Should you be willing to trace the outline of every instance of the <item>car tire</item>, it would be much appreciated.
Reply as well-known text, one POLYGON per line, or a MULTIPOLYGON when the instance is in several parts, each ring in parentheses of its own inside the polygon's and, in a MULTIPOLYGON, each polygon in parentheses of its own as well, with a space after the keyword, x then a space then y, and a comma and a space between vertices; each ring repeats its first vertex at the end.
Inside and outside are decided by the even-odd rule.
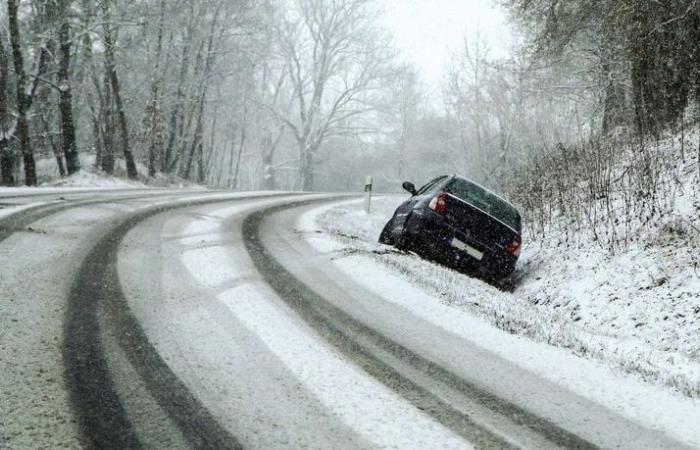
POLYGON ((386 224, 380 234, 378 241, 379 243, 387 245, 395 245, 395 239, 391 232, 393 227, 394 218, 392 217, 386 224))
POLYGON ((405 221, 403 225, 402 230, 396 238, 394 245, 397 249, 401 251, 408 252, 413 250, 413 238, 409 231, 407 230, 407 226, 412 216, 408 216, 405 221))
POLYGON ((493 275, 497 280, 505 280, 509 278, 513 273, 515 270, 515 265, 510 265, 510 264, 503 267, 498 268, 493 275))

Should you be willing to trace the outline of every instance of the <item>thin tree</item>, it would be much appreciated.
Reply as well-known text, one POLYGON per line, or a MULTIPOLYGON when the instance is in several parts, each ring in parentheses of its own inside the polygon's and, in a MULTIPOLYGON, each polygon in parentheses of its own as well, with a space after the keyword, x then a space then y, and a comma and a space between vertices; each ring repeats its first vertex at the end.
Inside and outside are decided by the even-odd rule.
POLYGON ((355 117, 374 111, 370 96, 387 82, 391 72, 391 56, 387 52, 388 44, 374 21, 376 14, 370 0, 298 0, 298 10, 283 19, 278 30, 278 44, 287 64, 295 100, 295 110, 292 116, 278 110, 278 115, 292 131, 299 149, 301 185, 303 190, 312 190, 314 186, 314 164, 322 144, 327 137, 352 133, 350 123, 355 117))
POLYGON ((69 175, 73 174, 79 171, 81 167, 76 142, 75 127, 73 117, 73 109, 72 92, 70 79, 71 49, 70 25, 68 17, 71 0, 62 0, 60 6, 60 25, 58 34, 59 42, 59 55, 58 82, 61 136, 61 146, 66 162, 66 168, 69 175))
POLYGON ((171 109, 169 121, 169 134, 164 156, 162 160, 161 169, 163 172, 172 173, 175 169, 180 155, 176 149, 178 145, 178 140, 182 135, 184 116, 183 112, 185 100, 185 86, 190 65, 191 53, 194 41, 195 21, 198 15, 194 10, 195 2, 189 2, 189 11, 185 33, 182 45, 182 52, 179 64, 179 73, 177 79, 174 103, 171 109))
POLYGON ((161 57, 163 42, 165 11, 166 1, 161 0, 160 5, 160 16, 157 31, 155 61, 155 66, 151 82, 151 99, 146 111, 147 117, 147 131, 149 135, 148 164, 148 177, 155 177, 157 171, 160 167, 160 160, 162 156, 163 139, 162 112, 160 103, 162 78, 161 71, 161 57))
POLYGON ((136 179, 138 174, 129 142, 129 135, 125 108, 123 102, 119 80, 116 68, 114 50, 115 44, 110 21, 110 6, 107 0, 103 0, 102 4, 103 20, 103 42, 105 55, 105 69, 115 104, 118 124, 120 133, 122 151, 126 164, 127 174, 130 179, 136 179))
POLYGON ((2 38, 0 38, 0 181, 3 185, 10 186, 15 184, 13 166, 13 156, 10 149, 9 143, 10 135, 9 131, 8 82, 8 58, 2 38))
MULTIPOLYGON (((196 123, 193 137, 183 172, 183 178, 189 179, 193 161, 195 154, 202 144, 204 120, 204 115, 209 79, 215 60, 216 53, 214 52, 215 34, 219 21, 221 8, 225 5, 221 2, 216 5, 209 31, 204 59, 204 66, 201 75, 202 79, 196 113, 196 123)), ((222 29, 219 33, 218 39, 221 39, 222 29)))
POLYGON ((37 180, 35 162, 30 140, 27 112, 29 105, 29 101, 27 93, 25 92, 27 81, 21 47, 21 40, 18 19, 18 0, 7 0, 10 37, 10 41, 12 52, 15 71, 16 85, 17 119, 17 131, 19 140, 20 150, 23 160, 25 175, 25 184, 29 186, 36 186, 37 180))

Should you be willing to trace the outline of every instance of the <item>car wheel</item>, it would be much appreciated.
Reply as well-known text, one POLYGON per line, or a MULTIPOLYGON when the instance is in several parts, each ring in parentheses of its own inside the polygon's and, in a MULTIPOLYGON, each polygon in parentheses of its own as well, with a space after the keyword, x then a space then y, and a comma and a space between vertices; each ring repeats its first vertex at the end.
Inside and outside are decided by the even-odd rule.
POLYGON ((498 268, 494 273, 494 277, 498 280, 505 280, 509 278, 513 273, 515 269, 515 265, 511 264, 507 264, 503 266, 498 268))
POLYGON ((395 245, 395 239, 391 232, 393 225, 394 218, 392 217, 386 224, 380 234, 378 241, 379 243, 387 245, 395 245))
POLYGON ((411 235, 407 230, 407 226, 411 216, 408 216, 405 221, 403 225, 402 230, 396 238, 395 241, 394 246, 399 250, 407 252, 413 250, 413 239, 411 235))

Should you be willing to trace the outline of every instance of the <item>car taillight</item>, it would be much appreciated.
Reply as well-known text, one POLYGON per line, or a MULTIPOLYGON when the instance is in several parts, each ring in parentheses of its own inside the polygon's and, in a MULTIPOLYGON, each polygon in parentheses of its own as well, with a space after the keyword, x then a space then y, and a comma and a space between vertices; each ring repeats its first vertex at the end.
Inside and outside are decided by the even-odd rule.
POLYGON ((521 251, 522 240, 521 236, 517 235, 514 240, 510 243, 506 245, 506 251, 513 256, 519 256, 521 251))
POLYGON ((440 193, 429 202, 429 208, 440 214, 444 213, 446 209, 446 205, 447 193, 440 193))

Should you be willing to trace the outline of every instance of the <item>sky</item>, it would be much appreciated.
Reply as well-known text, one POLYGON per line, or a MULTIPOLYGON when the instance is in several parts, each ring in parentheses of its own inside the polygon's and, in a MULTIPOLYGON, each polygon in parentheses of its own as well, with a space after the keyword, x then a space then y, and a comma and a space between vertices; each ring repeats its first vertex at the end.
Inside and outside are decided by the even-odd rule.
POLYGON ((383 0, 385 12, 384 22, 393 35, 395 44, 405 60, 414 64, 420 72, 422 81, 434 88, 439 88, 452 53, 459 49, 465 35, 472 39, 478 34, 487 44, 492 56, 504 56, 510 47, 510 31, 504 11, 491 0, 383 0))

